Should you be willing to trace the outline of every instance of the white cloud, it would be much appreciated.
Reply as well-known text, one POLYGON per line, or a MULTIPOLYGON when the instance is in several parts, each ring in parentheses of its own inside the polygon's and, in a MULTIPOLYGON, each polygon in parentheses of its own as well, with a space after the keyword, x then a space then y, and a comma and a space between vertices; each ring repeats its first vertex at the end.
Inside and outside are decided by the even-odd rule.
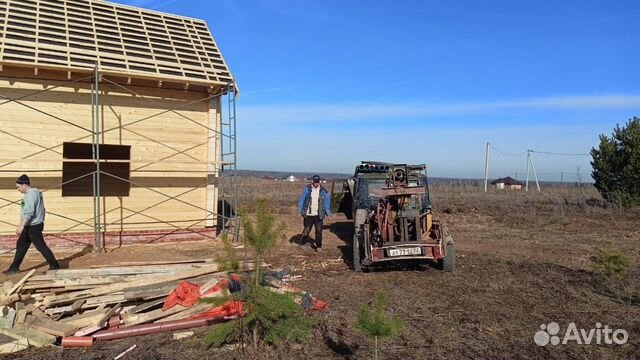
POLYGON ((640 108, 640 95, 597 95, 593 96, 574 96, 535 98, 500 101, 478 102, 442 103, 417 102, 378 104, 326 104, 292 105, 243 106, 241 110, 243 119, 251 121, 283 123, 301 123, 319 120, 367 120, 389 118, 426 116, 446 116, 482 114, 511 109, 534 110, 560 110, 564 109, 573 110, 608 109, 640 108))

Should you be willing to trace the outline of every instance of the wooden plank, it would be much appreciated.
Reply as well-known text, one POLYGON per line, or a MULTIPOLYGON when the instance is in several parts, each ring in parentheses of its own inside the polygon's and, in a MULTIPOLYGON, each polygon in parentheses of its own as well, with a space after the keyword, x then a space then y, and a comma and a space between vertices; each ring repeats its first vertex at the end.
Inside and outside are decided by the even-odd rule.
MULTIPOLYGON (((160 284, 156 284, 149 286, 138 287, 126 289, 124 293, 127 300, 144 299, 148 299, 152 297, 167 296, 179 284, 180 280, 176 280, 160 284)), ((211 280, 213 275, 205 275, 195 278, 191 278, 187 279, 189 282, 201 285, 211 280)), ((216 282, 223 277, 215 275, 212 279, 217 279, 216 282)))
POLYGON ((0 328, 0 333, 10 337, 18 340, 25 339, 27 340, 29 345, 37 347, 41 347, 45 345, 53 344, 56 340, 56 337, 42 332, 32 327, 25 324, 15 325, 13 329, 4 329, 0 328))
POLYGON ((20 300, 21 298, 19 294, 10 294, 12 295, 4 296, 0 296, 0 306, 3 305, 7 305, 11 304, 20 300))
POLYGON ((125 266, 139 266, 162 265, 187 264, 190 263, 207 263, 214 262, 213 257, 208 259, 203 259, 181 260, 177 260, 155 261, 121 262, 115 262, 110 264, 94 265, 89 266, 92 268, 122 267, 125 266))
POLYGON ((134 314, 138 313, 143 312, 151 308, 164 304, 165 300, 166 299, 157 299, 159 300, 154 300, 146 302, 135 307, 131 309, 126 313, 130 314, 134 314))
POLYGON ((189 309, 190 308, 179 305, 177 305, 163 312, 161 309, 154 310, 146 313, 136 314, 125 314, 121 317, 125 326, 129 326, 151 322, 189 309))
POLYGON ((110 310, 106 309, 102 309, 98 310, 91 311, 81 314, 59 320, 59 322, 65 323, 79 328, 82 328, 93 325, 97 325, 101 319, 103 319, 105 315, 110 310))
POLYGON ((135 281, 109 285, 85 291, 76 292, 47 297, 43 301, 44 305, 47 306, 58 304, 70 303, 80 299, 84 299, 123 290, 132 287, 158 284, 164 282, 189 278, 218 272, 219 267, 217 264, 213 264, 206 267, 178 272, 173 274, 158 276, 152 276, 148 278, 135 281))
POLYGON ((82 306, 85 307, 96 306, 103 303, 108 304, 121 302, 125 301, 124 293, 120 292, 120 293, 111 294, 103 296, 98 296, 86 299, 85 300, 85 304, 82 306))
POLYGON ((194 264, 187 263, 188 264, 155 265, 130 267, 117 267, 90 269, 75 269, 53 270, 47 271, 47 275, 54 274, 58 278, 70 278, 72 277, 78 279, 84 276, 98 277, 109 276, 134 275, 160 274, 199 268, 212 265, 211 263, 207 264, 194 263, 194 264))
POLYGON ((33 316, 37 318, 48 319, 48 317, 40 308, 36 307, 35 307, 30 311, 33 316))
POLYGON ((73 335, 78 329, 77 327, 64 323, 54 321, 50 319, 46 318, 36 318, 32 316, 28 316, 26 320, 26 324, 36 329, 48 334, 62 337, 67 336, 73 335))
POLYGON ((2 344, 0 346, 0 353, 5 354, 12 353, 24 350, 28 348, 29 344, 28 340, 26 339, 17 339, 19 340, 15 340, 8 343, 2 344))
POLYGON ((89 335, 105 328, 107 326, 89 325, 79 330, 73 335, 81 337, 89 335))
POLYGON ((24 309, 19 309, 21 310, 17 310, 15 324, 23 324, 25 321, 27 315, 27 311, 24 309))
POLYGON ((10 289, 7 295, 11 295, 13 293, 18 290, 18 288, 24 284, 36 271, 36 269, 32 269, 20 280, 10 289))
POLYGON ((7 328, 12 328, 14 325, 15 320, 16 316, 16 311, 13 309, 9 309, 7 314, 4 318, 5 322, 4 323, 4 327, 7 328))
POLYGON ((217 305, 212 304, 200 303, 201 304, 196 304, 190 307, 185 310, 169 316, 160 319, 154 322, 157 323, 175 320, 185 319, 196 314, 207 311, 211 309, 217 305))
POLYGON ((71 310, 73 311, 77 311, 80 310, 86 301, 86 300, 83 299, 75 301, 71 306, 71 310))
POLYGON ((42 281, 32 282, 30 281, 23 286, 23 290, 31 290, 51 288, 62 287, 85 286, 103 285, 125 280, 121 277, 92 277, 73 279, 75 278, 54 278, 42 281))

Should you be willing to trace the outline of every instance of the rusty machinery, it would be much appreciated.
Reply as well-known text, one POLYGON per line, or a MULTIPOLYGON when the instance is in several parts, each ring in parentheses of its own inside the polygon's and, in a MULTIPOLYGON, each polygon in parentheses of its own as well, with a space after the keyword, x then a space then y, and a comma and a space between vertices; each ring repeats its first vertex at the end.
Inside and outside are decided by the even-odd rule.
POLYGON ((437 220, 433 220, 426 169, 425 165, 396 164, 373 161, 364 161, 356 167, 354 176, 345 180, 342 186, 333 185, 332 198, 335 211, 342 211, 354 221, 353 252, 353 268, 358 272, 361 268, 384 262, 421 261, 434 261, 445 271, 455 271, 455 251, 453 239, 447 228, 437 220))

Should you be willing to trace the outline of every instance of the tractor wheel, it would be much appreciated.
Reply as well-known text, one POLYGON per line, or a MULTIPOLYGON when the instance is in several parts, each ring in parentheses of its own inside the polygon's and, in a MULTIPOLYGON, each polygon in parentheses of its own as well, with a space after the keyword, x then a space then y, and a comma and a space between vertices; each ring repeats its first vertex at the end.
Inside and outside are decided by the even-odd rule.
POLYGON ((363 247, 364 235, 363 231, 365 221, 366 223, 367 211, 364 209, 358 209, 356 212, 354 222, 353 252, 353 269, 357 272, 361 271, 361 250, 363 247))
POLYGON ((353 241, 353 269, 356 273, 357 272, 361 271, 360 248, 359 242, 360 243, 358 234, 354 234, 353 241))
POLYGON ((453 242, 448 242, 445 246, 446 255, 438 261, 441 269, 446 272, 454 272, 456 267, 455 248, 453 242))

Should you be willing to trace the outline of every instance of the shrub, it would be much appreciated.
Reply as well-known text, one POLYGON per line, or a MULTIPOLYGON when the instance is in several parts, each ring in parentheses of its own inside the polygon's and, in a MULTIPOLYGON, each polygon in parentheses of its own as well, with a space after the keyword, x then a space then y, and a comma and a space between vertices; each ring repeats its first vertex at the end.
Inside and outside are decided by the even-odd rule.
MULTIPOLYGON (((239 295, 234 299, 244 302, 245 313, 238 321, 225 323, 217 326, 205 339, 205 345, 209 347, 217 347, 229 342, 239 340, 243 342, 245 338, 251 337, 254 347, 257 347, 261 339, 268 344, 277 345, 299 342, 307 337, 314 323, 314 319, 308 316, 300 305, 295 302, 295 294, 287 293, 277 293, 261 286, 261 261, 274 249, 283 230, 283 224, 278 222, 264 199, 259 199, 256 203, 256 212, 254 220, 246 215, 241 215, 245 243, 253 249, 255 257, 255 268, 253 281, 247 284, 239 295)), ((227 239, 225 243, 225 252, 233 255, 233 250, 227 239)), ((218 303, 223 299, 203 300, 218 303)), ((233 256, 234 263, 238 260, 233 256)))
POLYGON ((373 309, 365 305, 360 306, 356 327, 359 331, 368 336, 374 338, 375 343, 374 350, 374 359, 378 360, 378 337, 390 337, 395 335, 404 326, 399 317, 390 317, 385 314, 385 309, 387 302, 387 296, 384 292, 380 292, 377 296, 376 303, 373 309))
POLYGON ((216 256, 216 261, 220 267, 220 271, 237 271, 240 267, 240 263, 236 255, 231 241, 227 235, 221 235, 221 240, 223 244, 223 253, 216 256))
POLYGON ((607 281, 618 280, 622 280, 627 276, 629 265, 629 261, 627 257, 613 248, 612 246, 608 246, 607 248, 599 250, 598 254, 594 259, 594 271, 601 276, 607 281))
POLYGON ((628 208, 640 204, 640 118, 635 117, 627 122, 626 127, 616 126, 610 138, 601 134, 599 148, 592 148, 591 153, 593 160, 591 164, 593 168, 592 176, 595 181, 595 186, 606 200, 628 208))

